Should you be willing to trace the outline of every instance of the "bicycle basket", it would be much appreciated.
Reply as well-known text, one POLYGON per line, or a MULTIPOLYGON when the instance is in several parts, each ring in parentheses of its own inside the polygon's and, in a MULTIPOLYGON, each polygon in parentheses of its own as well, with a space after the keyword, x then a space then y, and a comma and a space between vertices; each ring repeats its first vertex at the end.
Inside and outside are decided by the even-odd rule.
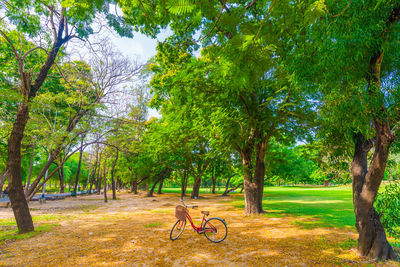
POLYGON ((176 218, 183 221, 186 219, 186 215, 188 214, 188 210, 184 206, 178 205, 177 207, 176 205, 175 216, 176 218))

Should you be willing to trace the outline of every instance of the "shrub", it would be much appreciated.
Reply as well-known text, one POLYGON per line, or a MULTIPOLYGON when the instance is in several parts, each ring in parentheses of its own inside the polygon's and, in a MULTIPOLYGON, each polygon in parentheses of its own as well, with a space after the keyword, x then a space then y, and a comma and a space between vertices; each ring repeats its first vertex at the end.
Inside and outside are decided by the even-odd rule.
POLYGON ((391 183, 384 188, 383 192, 378 193, 375 203, 375 208, 380 217, 381 221, 389 236, 393 237, 400 240, 400 183, 398 180, 397 182, 391 183))

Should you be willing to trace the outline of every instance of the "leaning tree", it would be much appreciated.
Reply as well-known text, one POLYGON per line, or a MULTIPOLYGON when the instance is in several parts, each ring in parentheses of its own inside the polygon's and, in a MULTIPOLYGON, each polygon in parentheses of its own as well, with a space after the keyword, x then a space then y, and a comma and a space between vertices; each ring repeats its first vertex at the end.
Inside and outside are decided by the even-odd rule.
POLYGON ((304 30, 304 36, 299 36, 299 41, 303 39, 305 45, 297 47, 293 52, 291 65, 299 80, 304 85, 315 84, 322 96, 320 114, 321 135, 325 140, 326 149, 330 148, 335 152, 341 150, 341 154, 352 153, 352 158, 350 172, 353 179, 353 201, 356 220, 356 227, 359 234, 358 251, 360 255, 375 259, 394 259, 396 256, 386 237, 385 231, 374 208, 374 202, 384 176, 391 146, 398 138, 397 130, 400 122, 400 113, 398 107, 400 101, 398 76, 400 64, 399 59, 400 1, 330 1, 317 7, 322 11, 321 16, 315 19, 311 26, 304 30))

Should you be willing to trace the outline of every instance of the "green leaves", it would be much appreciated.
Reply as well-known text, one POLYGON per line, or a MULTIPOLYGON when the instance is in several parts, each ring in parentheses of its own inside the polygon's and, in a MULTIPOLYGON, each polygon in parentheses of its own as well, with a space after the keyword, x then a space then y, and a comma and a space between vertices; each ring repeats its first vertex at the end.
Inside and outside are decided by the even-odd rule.
POLYGON ((325 0, 318 0, 308 6, 305 12, 305 20, 308 25, 309 25, 316 22, 317 19, 321 17, 326 13, 325 8, 325 0))
POLYGON ((381 222, 389 235, 390 236, 400 240, 400 182, 396 181, 385 186, 384 190, 377 195, 374 205, 377 212, 380 217, 381 222))
POLYGON ((166 5, 168 10, 175 15, 185 14, 190 13, 196 8, 196 5, 192 2, 195 2, 192 0, 169 0, 166 5))

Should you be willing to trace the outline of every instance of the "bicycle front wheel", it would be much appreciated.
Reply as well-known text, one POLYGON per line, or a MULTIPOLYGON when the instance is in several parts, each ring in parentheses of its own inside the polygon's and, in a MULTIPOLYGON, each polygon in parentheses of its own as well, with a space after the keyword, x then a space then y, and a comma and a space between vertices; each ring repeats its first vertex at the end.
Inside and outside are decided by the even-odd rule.
POLYGON ((203 230, 204 234, 209 241, 217 243, 221 242, 227 237, 228 231, 226 223, 223 219, 219 218, 211 218, 206 221, 206 222, 203 227, 203 230))
POLYGON ((170 239, 173 241, 179 238, 179 237, 182 233, 184 229, 186 224, 186 219, 185 221, 179 220, 174 224, 174 225, 170 233, 170 239))

